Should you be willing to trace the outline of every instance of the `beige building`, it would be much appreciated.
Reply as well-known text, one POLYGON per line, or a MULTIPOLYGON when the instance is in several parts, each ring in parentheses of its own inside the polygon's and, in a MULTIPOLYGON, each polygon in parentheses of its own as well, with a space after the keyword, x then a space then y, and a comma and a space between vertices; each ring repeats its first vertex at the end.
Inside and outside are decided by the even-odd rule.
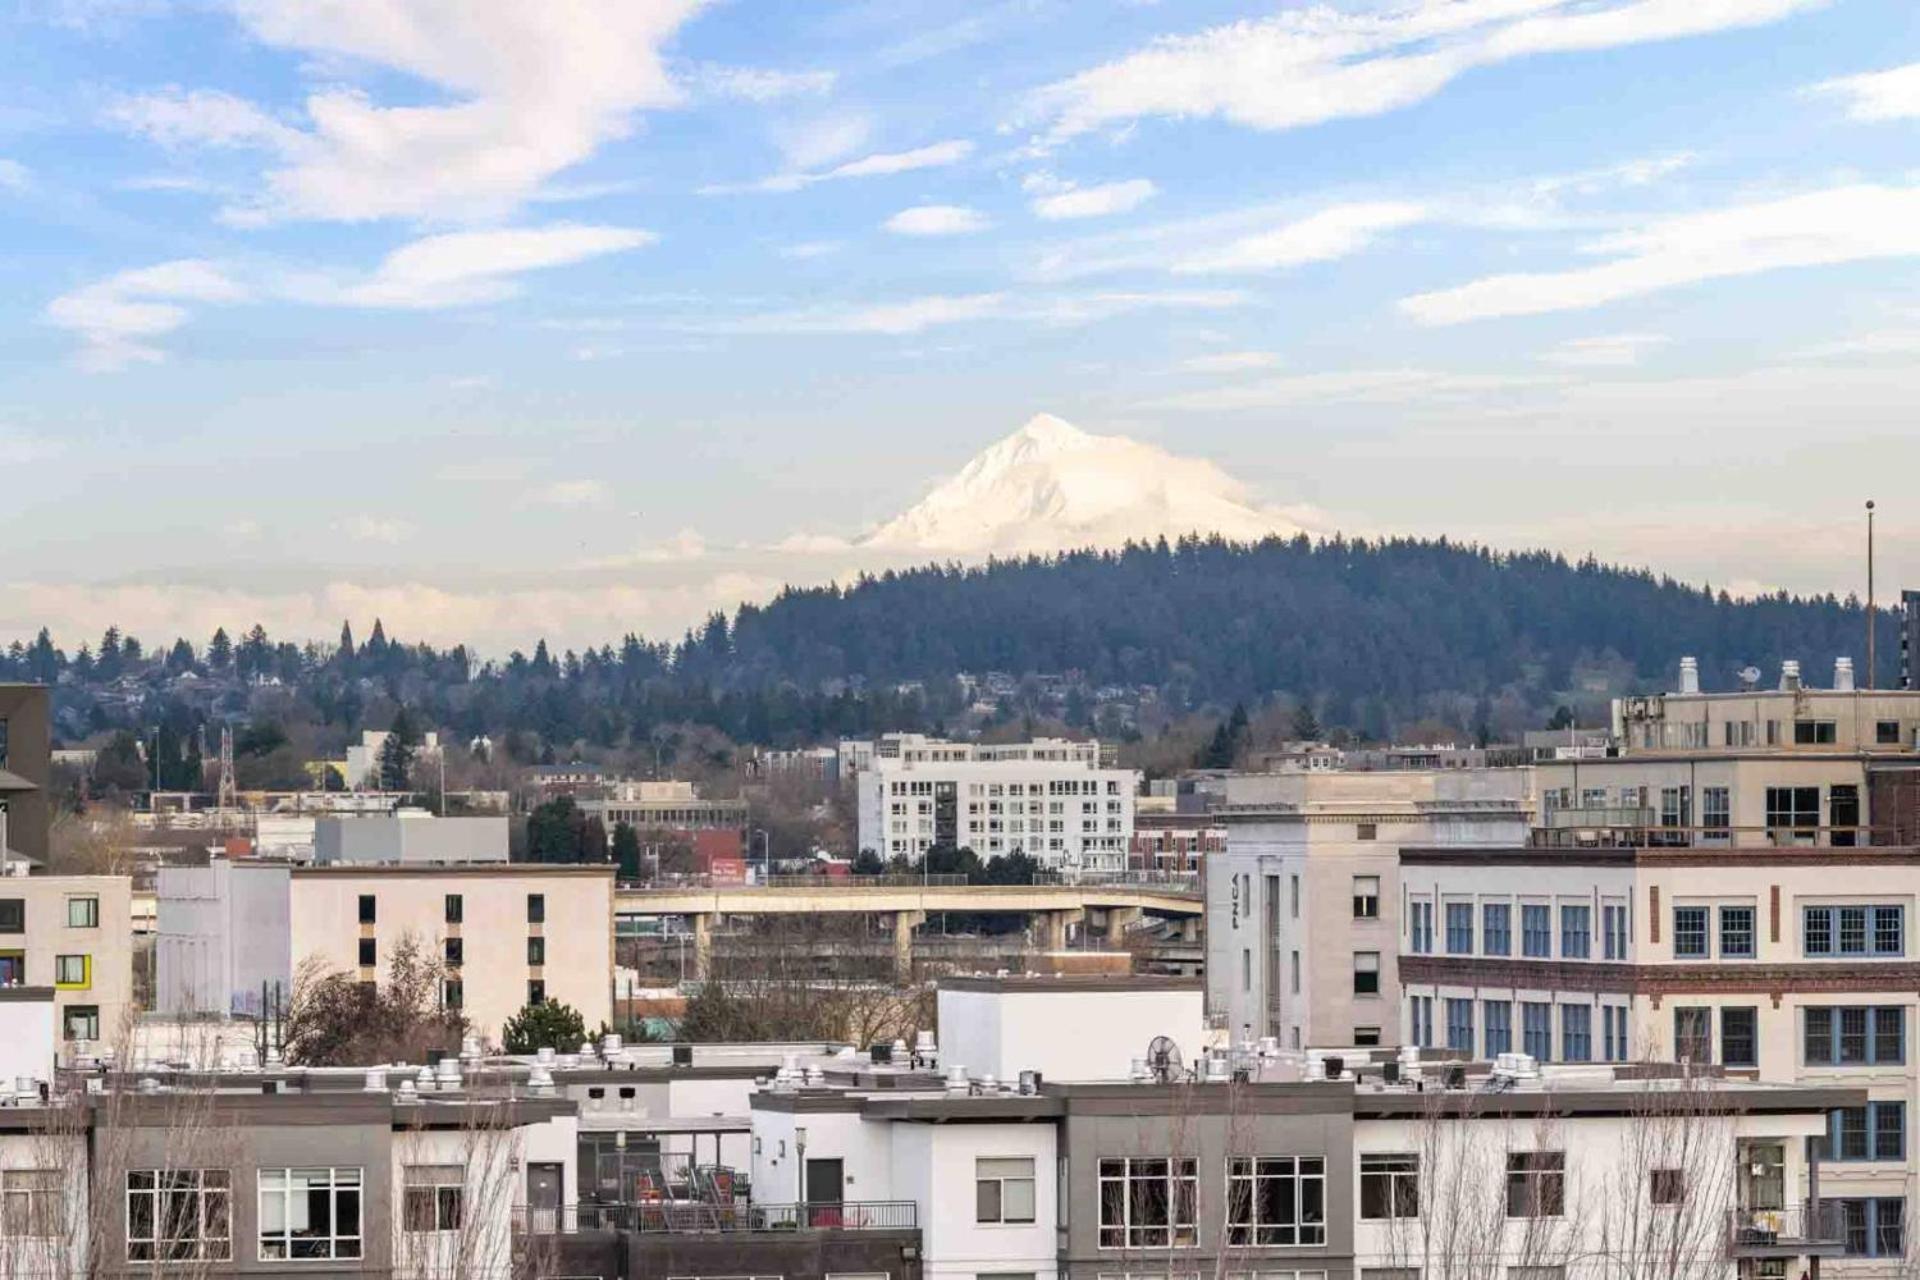
POLYGON ((611 1020, 612 931, 614 868, 607 866, 540 866, 516 864, 455 866, 341 866, 293 868, 290 873, 289 941, 295 968, 314 957, 373 981, 384 973, 393 948, 404 938, 414 938, 440 957, 448 972, 442 998, 462 1009, 478 1033, 497 1043, 505 1022, 529 1003, 551 998, 579 1009, 589 1030, 611 1020))
POLYGON ((51 986, 55 991, 57 1035, 82 1051, 114 1043, 133 1003, 132 964, 131 880, 124 876, 0 876, 0 986, 51 986))
POLYGON ((1523 842, 1528 829, 1527 773, 1517 769, 1379 773, 1300 773, 1230 778, 1226 805, 1215 813, 1227 828, 1226 851, 1206 859, 1208 1009, 1238 1039, 1274 1038, 1284 1047, 1397 1044, 1401 1019, 1397 964, 1402 923, 1398 852, 1407 845, 1480 846, 1523 842))

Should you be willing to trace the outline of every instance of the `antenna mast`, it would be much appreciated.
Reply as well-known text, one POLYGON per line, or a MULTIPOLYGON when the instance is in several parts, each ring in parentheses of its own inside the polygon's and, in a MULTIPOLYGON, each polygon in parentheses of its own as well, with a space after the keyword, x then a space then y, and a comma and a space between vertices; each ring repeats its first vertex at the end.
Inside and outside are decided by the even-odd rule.
POLYGON ((1874 581, 1874 522, 1875 502, 1870 499, 1865 504, 1867 523, 1867 600, 1866 623, 1867 628, 1866 645, 1866 688, 1870 691, 1875 690, 1877 673, 1875 656, 1876 632, 1876 619, 1874 581))
POLYGON ((222 726, 220 753, 217 807, 224 811, 237 807, 237 791, 234 767, 232 727, 228 724, 222 726))

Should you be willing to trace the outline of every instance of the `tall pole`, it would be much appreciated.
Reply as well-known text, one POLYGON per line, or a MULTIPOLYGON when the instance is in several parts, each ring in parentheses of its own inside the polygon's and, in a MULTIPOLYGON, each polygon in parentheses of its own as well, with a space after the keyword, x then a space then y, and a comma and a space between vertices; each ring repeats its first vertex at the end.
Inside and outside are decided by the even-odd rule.
POLYGON ((1874 524, 1875 502, 1869 499, 1866 503, 1867 529, 1867 583, 1868 589, 1866 622, 1867 626, 1866 647, 1866 687, 1870 692, 1876 688, 1876 625, 1874 569, 1874 524))

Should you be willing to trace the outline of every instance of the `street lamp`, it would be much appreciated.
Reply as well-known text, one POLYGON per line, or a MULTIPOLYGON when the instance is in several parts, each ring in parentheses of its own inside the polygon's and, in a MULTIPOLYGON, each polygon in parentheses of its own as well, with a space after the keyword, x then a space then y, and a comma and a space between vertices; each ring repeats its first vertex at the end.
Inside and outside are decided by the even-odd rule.
POLYGON ((797 1126, 794 1131, 794 1137, 796 1152, 796 1202, 803 1205, 807 1203, 805 1180, 805 1155, 808 1133, 804 1126, 797 1126))

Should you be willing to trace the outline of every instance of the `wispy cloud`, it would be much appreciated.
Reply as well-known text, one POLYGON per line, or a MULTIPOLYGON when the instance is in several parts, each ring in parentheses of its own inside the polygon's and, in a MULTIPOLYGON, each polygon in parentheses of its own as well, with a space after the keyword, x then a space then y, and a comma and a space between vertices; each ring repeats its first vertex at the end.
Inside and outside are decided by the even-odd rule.
POLYGON ((30 172, 24 164, 8 158, 0 157, 0 191, 19 193, 26 191, 30 184, 30 172))
POLYGON ((782 193, 796 191, 818 183, 840 180, 884 176, 958 164, 974 152, 974 143, 966 140, 949 140, 902 152, 878 153, 816 172, 786 172, 747 184, 717 184, 700 188, 700 194, 712 195, 751 192, 782 193))
POLYGON ((1163 291, 1095 291, 1032 296, 992 293, 957 295, 929 295, 893 302, 767 312, 728 321, 693 321, 681 327, 697 330, 738 333, 800 333, 908 335, 946 326, 990 320, 1009 321, 1056 327, 1074 327, 1136 312, 1151 310, 1217 310, 1243 305, 1247 296, 1232 290, 1163 291))
POLYGON ((947 205, 928 205, 904 209, 891 216, 882 224, 885 230, 900 235, 925 237, 967 234, 985 230, 991 226, 990 220, 980 211, 968 207, 947 205))
POLYGON ((1051 181, 1029 181, 1028 188, 1039 192, 1031 202, 1031 210, 1044 221, 1072 220, 1109 216, 1132 211, 1157 194, 1158 188, 1148 179, 1134 179, 1085 187, 1051 181))
POLYGON ((309 276, 290 282, 291 295, 319 303, 384 308, 437 308, 488 302, 511 296, 516 290, 515 277, 530 271, 566 266, 611 253, 627 251, 654 243, 657 237, 649 231, 623 227, 562 225, 549 227, 448 233, 416 240, 392 252, 366 278, 341 281, 309 276))
POLYGON ((1376 202, 1334 206, 1305 218, 1182 257, 1171 264, 1178 273, 1219 273, 1269 271, 1347 257, 1371 245, 1382 233, 1414 224, 1428 215, 1421 205, 1398 202, 1376 202))
POLYGON ((531 198, 548 180, 629 131, 637 111, 679 104, 683 97, 662 62, 661 48, 700 6, 699 0, 582 0, 563 6, 479 4, 460 6, 458 23, 449 24, 440 0, 246 0, 233 9, 251 36, 267 45, 311 56, 318 67, 353 61, 424 81, 452 100, 439 104, 384 105, 362 89, 329 85, 308 95, 300 119, 286 122, 233 95, 203 90, 176 91, 122 101, 109 114, 125 127, 167 144, 261 149, 270 156, 257 192, 224 210, 226 219, 244 225, 306 218, 353 221, 393 217, 469 220, 497 217, 531 198))
POLYGON ((1460 398, 1476 398, 1494 393, 1536 388, 1554 383, 1554 379, 1539 376, 1459 373, 1417 368, 1394 368, 1350 371, 1331 371, 1255 380, 1176 394, 1151 401, 1144 407, 1215 412, 1281 408, 1320 403, 1371 404, 1421 402, 1460 398))
POLYGON ((694 92, 705 97, 735 99, 758 103, 767 103, 795 97, 822 96, 832 92, 837 80, 837 74, 830 70, 787 70, 703 63, 689 68, 683 78, 694 92))
POLYGON ((1570 367, 1629 367, 1637 365, 1645 352, 1670 341, 1665 335, 1646 333, 1621 333, 1569 340, 1543 353, 1540 357, 1543 362, 1570 367))
POLYGON ((248 298, 248 290, 214 262, 196 259, 181 259, 118 273, 52 299, 43 313, 48 323, 77 334, 82 344, 76 360, 89 371, 113 371, 135 362, 157 363, 164 356, 154 341, 184 326, 192 314, 187 304, 235 303, 248 298))
POLYGON ((1600 265, 1562 271, 1499 275, 1401 300, 1401 310, 1422 324, 1450 324, 1479 319, 1591 308, 1630 297, 1709 280, 1776 270, 1920 254, 1920 188, 1859 185, 1657 220, 1640 229, 1603 238, 1585 247, 1588 253, 1611 258, 1600 265))
POLYGON ((1180 362, 1178 368, 1181 372, 1209 374, 1233 373, 1277 367, 1281 363, 1279 355, 1270 352, 1249 350, 1217 353, 1191 357, 1180 362))
POLYGON ((844 246, 843 242, 830 240, 812 240, 782 246, 778 251, 781 257, 796 260, 805 260, 828 256, 839 252, 844 246))
POLYGON ((416 528, 409 522, 399 518, 363 513, 339 521, 336 526, 337 531, 354 541, 388 545, 397 545, 411 538, 416 528))
POLYGON ((1823 0, 1463 0, 1458 3, 1417 3, 1386 11, 1315 6, 1157 40, 1138 51, 1053 84, 1033 95, 1022 118, 1040 125, 1042 145, 1147 118, 1218 119, 1260 130, 1291 129, 1337 119, 1380 115, 1425 100, 1471 68, 1551 53, 1612 48, 1760 25, 1820 6, 1823 0))
POLYGON ((1849 114, 1855 120, 1873 122, 1920 118, 1920 61, 1883 71, 1859 74, 1829 80, 1813 86, 1813 92, 1844 98, 1849 114))

